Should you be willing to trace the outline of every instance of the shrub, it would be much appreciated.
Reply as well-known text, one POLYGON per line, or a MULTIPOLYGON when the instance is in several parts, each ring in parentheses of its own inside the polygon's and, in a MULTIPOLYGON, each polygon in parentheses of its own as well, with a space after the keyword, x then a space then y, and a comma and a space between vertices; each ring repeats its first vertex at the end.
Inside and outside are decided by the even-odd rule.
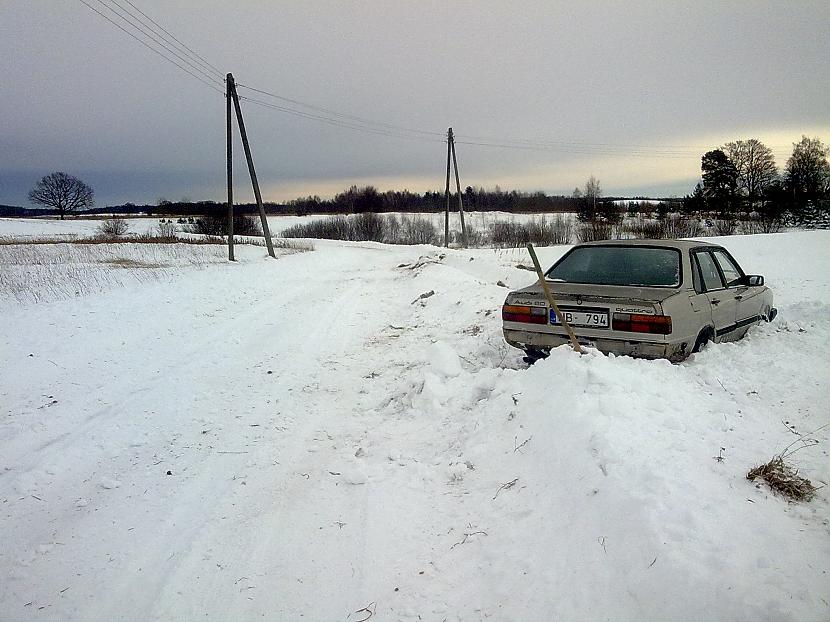
POLYGON ((351 221, 352 229, 352 240, 357 241, 374 241, 381 242, 384 238, 384 221, 383 217, 375 213, 369 212, 363 212, 353 217, 351 221))
POLYGON ((500 248, 515 247, 519 247, 523 245, 526 236, 522 226, 514 220, 509 221, 500 221, 494 222, 491 226, 491 244, 500 248))
MULTIPOLYGON (((227 214, 220 215, 201 216, 196 218, 194 224, 190 228, 190 232, 206 235, 219 236, 227 236, 228 224, 228 219, 227 214)), ((261 236, 263 235, 260 223, 255 215, 247 214, 235 214, 233 221, 235 235, 252 236, 261 236)))
MULTIPOLYGON (((479 247, 484 245, 486 241, 486 237, 483 232, 475 228, 470 224, 465 224, 466 234, 466 242, 468 247, 479 247)), ((450 232, 450 244, 454 246, 461 246, 463 243, 462 231, 453 228, 450 232)))
POLYGON ((703 228, 697 219, 674 214, 669 214, 661 218, 653 220, 640 217, 626 226, 627 232, 637 239, 678 239, 702 236, 703 228))
POLYGON ((626 225, 626 231, 637 239, 661 239, 665 237, 666 228, 665 221, 659 220, 653 220, 641 216, 626 225))
POLYGON ((314 221, 304 224, 293 225, 282 232, 282 237, 295 238, 308 238, 327 239, 348 240, 352 240, 352 228, 348 219, 344 216, 334 216, 314 221))
POLYGON ((401 233, 401 223, 395 214, 388 214, 385 219, 384 241, 393 244, 400 239, 401 233))
POLYGON ((665 237, 671 239, 679 239, 684 238, 699 237, 703 229, 698 219, 684 217, 675 215, 667 216, 663 222, 665 230, 665 237))
POLYGON ((126 234, 129 229, 129 224, 124 218, 111 218, 100 223, 96 230, 96 232, 99 236, 107 238, 116 238, 126 234))
POLYGON ((514 220, 508 221, 498 221, 492 224, 490 233, 491 237, 490 241, 492 245, 500 248, 525 246, 528 242, 538 246, 547 246, 571 243, 573 228, 570 220, 561 215, 557 215, 552 221, 548 221, 545 217, 533 218, 525 224, 519 223, 514 220))
POLYGON ((417 244, 436 244, 438 235, 436 228, 432 221, 419 216, 403 217, 401 220, 401 234, 396 243, 412 245, 417 244))
POLYGON ((578 227, 576 232, 578 241, 582 243, 592 241, 609 240, 618 237, 615 226, 610 223, 603 221, 596 220, 591 222, 582 224, 578 227))
POLYGON ((168 222, 161 221, 157 227, 158 237, 164 239, 172 239, 176 238, 176 226, 172 222, 168 221, 168 222))
POLYGON ((715 236, 723 236, 732 235, 736 233, 738 226, 738 222, 733 219, 719 219, 714 221, 712 229, 715 236))

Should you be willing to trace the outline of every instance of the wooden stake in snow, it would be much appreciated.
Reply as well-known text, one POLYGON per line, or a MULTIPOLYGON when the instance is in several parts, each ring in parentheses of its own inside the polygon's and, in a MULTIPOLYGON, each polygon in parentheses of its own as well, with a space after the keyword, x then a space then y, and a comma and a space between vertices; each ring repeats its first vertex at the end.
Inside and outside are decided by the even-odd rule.
POLYGON ((560 311, 545 278, 538 259, 532 244, 528 244, 527 247, 531 257, 538 276, 539 282, 542 287, 548 302, 565 329, 570 339, 573 349, 581 355, 583 352, 572 329, 560 311))

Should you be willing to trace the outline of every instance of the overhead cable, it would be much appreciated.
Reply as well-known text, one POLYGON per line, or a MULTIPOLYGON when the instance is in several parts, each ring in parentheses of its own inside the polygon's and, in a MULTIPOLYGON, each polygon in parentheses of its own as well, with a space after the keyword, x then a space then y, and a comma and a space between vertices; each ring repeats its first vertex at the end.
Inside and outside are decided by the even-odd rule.
POLYGON ((242 84, 236 83, 237 87, 256 92, 283 101, 323 113, 370 126, 375 126, 397 131, 444 138, 446 137, 446 132, 441 132, 418 129, 376 121, 353 115, 339 112, 269 92, 242 84))
POLYGON ((220 78, 224 78, 223 72, 185 44, 176 37, 152 18, 145 13, 130 0, 123 0, 128 4, 165 34, 183 49, 191 54, 194 58, 198 59, 203 66, 217 74, 220 78))
POLYGON ((202 77, 163 53, 132 32, 97 9, 84 0, 78 0, 88 8, 99 15, 137 41, 161 57, 214 90, 224 95, 224 91, 218 86, 202 77))
POLYGON ((275 104, 246 96, 239 96, 240 100, 247 101, 255 105, 285 113, 291 115, 328 124, 334 126, 361 132, 390 137, 431 142, 446 142, 446 140, 435 137, 431 137, 409 134, 404 132, 381 128, 371 127, 351 122, 341 119, 326 117, 322 115, 314 114, 275 104))
POLYGON ((112 4, 108 4, 103 0, 98 0, 98 3, 105 7, 111 12, 142 33, 143 35, 186 64, 193 70, 209 80, 221 81, 221 77, 217 80, 217 78, 209 72, 202 68, 197 64, 181 54, 174 48, 164 41, 160 40, 154 35, 153 31, 148 32, 145 24, 126 9, 119 4, 117 0, 106 0, 112 4), (113 5, 118 8, 113 8, 113 5))

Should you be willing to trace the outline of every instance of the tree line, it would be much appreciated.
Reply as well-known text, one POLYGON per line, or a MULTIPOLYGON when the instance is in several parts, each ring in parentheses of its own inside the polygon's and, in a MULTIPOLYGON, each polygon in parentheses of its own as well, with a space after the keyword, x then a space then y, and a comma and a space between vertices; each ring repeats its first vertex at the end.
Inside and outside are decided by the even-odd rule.
POLYGON ((787 223, 800 226, 827 223, 830 219, 830 165, 828 161, 830 150, 819 139, 802 136, 801 142, 795 143, 783 171, 779 171, 771 150, 758 139, 738 140, 707 152, 701 157, 701 180, 683 201, 683 211, 687 213, 712 213, 725 220, 734 220, 743 215, 753 215, 757 218, 770 223, 787 223))
MULTIPOLYGON (((682 199, 667 199, 655 207, 659 217, 678 210, 686 216, 706 214, 728 222, 752 217, 772 225, 786 223, 795 225, 830 224, 830 151, 819 139, 804 137, 796 143, 783 171, 779 172, 771 149, 756 139, 734 141, 707 152, 701 157, 701 180, 690 194, 682 199)), ((504 191, 498 186, 491 190, 469 186, 462 193, 464 208, 470 211, 501 211, 513 213, 541 213, 576 212, 583 223, 592 223, 598 227, 619 224, 623 216, 623 208, 611 197, 603 197, 599 181, 592 175, 583 188, 576 188, 570 196, 548 195, 543 192, 504 191)), ((265 202, 265 212, 273 214, 304 215, 312 214, 407 213, 441 212, 446 208, 447 201, 444 192, 427 191, 422 194, 404 190, 380 191, 373 186, 358 187, 354 185, 330 199, 324 199, 316 195, 295 199, 286 203, 265 202)), ((87 214, 104 213, 196 216, 217 214, 226 207, 224 202, 183 200, 176 202, 161 198, 153 205, 135 205, 131 203, 95 209, 93 189, 79 179, 62 172, 56 172, 42 178, 29 194, 30 201, 64 217, 66 213, 83 210, 87 214)), ((258 209, 254 203, 235 205, 238 214, 253 213, 258 209)), ((629 203, 628 209, 642 207, 652 211, 647 204, 629 203)), ((456 208, 457 198, 454 192, 449 203, 452 210, 456 208)))

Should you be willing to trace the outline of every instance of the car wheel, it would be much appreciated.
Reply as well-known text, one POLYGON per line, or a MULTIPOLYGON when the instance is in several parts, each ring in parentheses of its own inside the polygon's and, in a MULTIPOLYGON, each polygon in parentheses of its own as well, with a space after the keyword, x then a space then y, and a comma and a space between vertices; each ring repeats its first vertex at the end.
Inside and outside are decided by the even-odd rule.
POLYGON ((701 331, 701 332, 698 336, 692 351, 694 353, 700 352, 709 342, 712 338, 712 329, 708 327, 701 331))

